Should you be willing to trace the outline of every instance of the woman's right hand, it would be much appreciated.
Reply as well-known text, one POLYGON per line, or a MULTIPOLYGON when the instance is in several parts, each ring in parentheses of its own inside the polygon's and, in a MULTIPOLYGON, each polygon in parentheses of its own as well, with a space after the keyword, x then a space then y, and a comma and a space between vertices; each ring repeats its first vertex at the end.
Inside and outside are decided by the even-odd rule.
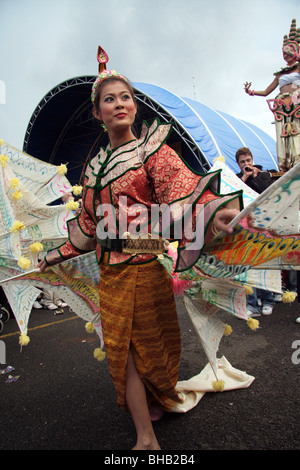
POLYGON ((252 82, 246 82, 244 85, 245 92, 248 94, 250 94, 250 88, 252 84, 252 82))
POLYGON ((47 265, 44 259, 42 260, 40 260, 37 266, 37 268, 38 268, 40 272, 42 272, 46 269, 47 265))

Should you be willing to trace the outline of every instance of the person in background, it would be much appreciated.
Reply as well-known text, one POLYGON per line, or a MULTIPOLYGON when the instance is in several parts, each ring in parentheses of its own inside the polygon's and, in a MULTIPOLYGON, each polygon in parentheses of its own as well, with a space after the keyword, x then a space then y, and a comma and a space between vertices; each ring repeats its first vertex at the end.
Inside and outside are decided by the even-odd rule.
POLYGON ((252 153, 246 146, 237 150, 236 155, 236 160, 241 170, 237 175, 241 180, 259 194, 260 194, 271 185, 272 182, 270 174, 268 171, 262 171, 260 166, 254 165, 252 153))
MULTIPOLYGON (((241 170, 237 175, 241 180, 259 194, 260 194, 271 185, 272 181, 269 171, 263 171, 254 165, 252 153, 248 147, 244 147, 237 150, 236 155, 236 160, 241 170)), ((275 302, 274 293, 262 289, 254 288, 253 290, 253 294, 248 296, 247 300, 248 314, 252 317, 263 315, 268 315, 272 314, 275 302)))
MULTIPOLYGON (((284 172, 288 171, 300 162, 300 28, 296 28, 296 19, 292 19, 289 34, 283 36, 282 55, 287 65, 274 73, 274 80, 269 84, 265 90, 258 91, 251 88, 252 83, 246 82, 244 85, 245 92, 250 96, 260 96, 264 97, 268 96, 279 87, 279 93, 275 98, 267 100, 270 109, 274 114, 276 130, 276 144, 278 165, 279 171, 284 172)), ((283 283, 286 289, 298 295, 299 287, 297 290, 297 275, 295 271, 283 271, 283 283)), ((300 324, 300 316, 296 321, 300 324)))
POLYGON ((72 193, 73 192, 68 192, 70 193, 67 193, 62 196, 62 200, 63 204, 65 204, 69 202, 74 201, 74 197, 72 193))
MULTIPOLYGON (((64 313, 61 309, 68 306, 63 300, 56 297, 54 293, 50 290, 44 289, 41 293, 37 298, 33 304, 33 308, 38 309, 43 309, 57 311, 64 313)), ((61 199, 63 204, 66 204, 74 200, 74 195, 70 192, 63 195, 61 199)))
POLYGON ((300 57, 300 28, 296 28, 296 20, 293 19, 291 25, 289 36, 284 36, 282 49, 283 57, 286 62, 287 66, 274 73, 275 78, 267 87, 266 89, 261 91, 250 89, 252 83, 246 82, 244 85, 245 92, 250 96, 261 96, 265 97, 269 95, 279 86, 279 93, 276 98, 267 100, 270 110, 274 113, 276 130, 277 154, 278 165, 279 171, 285 172, 291 169, 294 165, 300 161, 300 57))
POLYGON ((50 290, 47 290, 45 288, 37 298, 33 304, 33 308, 37 309, 56 310, 60 312, 58 313, 63 313, 63 310, 59 310, 61 309, 68 306, 64 301, 56 297, 54 293, 50 290))

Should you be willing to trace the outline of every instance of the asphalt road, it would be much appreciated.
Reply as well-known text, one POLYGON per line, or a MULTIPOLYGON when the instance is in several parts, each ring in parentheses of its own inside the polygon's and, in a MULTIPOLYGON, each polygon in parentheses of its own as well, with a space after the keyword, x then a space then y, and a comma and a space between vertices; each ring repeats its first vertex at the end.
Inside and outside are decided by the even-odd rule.
MULTIPOLYGON (((14 318, 7 322, 0 338, 6 345, 6 364, 0 364, 1 370, 9 365, 15 368, 11 375, 20 377, 14 382, 7 383, 7 374, 0 375, 1 404, 0 437, 0 449, 5 450, 84 450, 127 451, 135 444, 135 432, 130 416, 117 408, 115 392, 108 373, 107 362, 99 362, 93 358, 93 350, 100 344, 96 335, 85 332, 84 322, 66 308, 64 314, 56 317, 50 310, 33 310, 29 322, 30 344, 21 349, 18 343, 18 329, 14 318)), ((166 414, 161 421, 154 423, 156 433, 162 449, 172 452, 211 450, 286 450, 299 449, 299 421, 300 398, 299 389, 300 367, 300 325, 294 321, 300 314, 300 304, 296 301, 292 304, 277 304, 272 315, 260 317, 260 329, 251 331, 245 322, 227 314, 223 320, 234 328, 231 336, 222 338, 218 357, 224 355, 233 366, 256 377, 250 388, 204 395, 197 407, 185 414, 166 414)), ((182 332, 182 357, 179 380, 187 379, 199 373, 207 364, 207 360, 180 298, 177 302, 182 332)))

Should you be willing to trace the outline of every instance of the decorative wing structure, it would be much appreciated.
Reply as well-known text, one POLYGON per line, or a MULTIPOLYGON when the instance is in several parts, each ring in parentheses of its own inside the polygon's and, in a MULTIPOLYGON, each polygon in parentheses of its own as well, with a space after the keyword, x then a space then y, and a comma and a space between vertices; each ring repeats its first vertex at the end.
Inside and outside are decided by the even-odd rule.
POLYGON ((58 167, 36 159, 29 155, 16 149, 1 140, 0 173, 0 190, 1 194, 0 205, 0 281, 17 320, 21 333, 26 333, 28 320, 32 307, 33 302, 40 293, 33 283, 27 286, 21 285, 17 280, 3 283, 3 281, 36 269, 39 256, 42 256, 42 252, 62 244, 67 238, 67 220, 74 216, 72 211, 65 204, 53 204, 64 195, 72 191, 72 187, 64 174, 66 170, 64 166, 58 167))
MULTIPOLYGON (((180 273, 179 279, 191 281, 191 286, 184 294, 184 302, 216 378, 220 377, 220 361, 216 358, 220 340, 230 329, 217 318, 219 311, 225 311, 246 320, 246 288, 259 286, 274 292, 281 292, 280 270, 284 267, 290 269, 299 269, 300 245, 299 220, 300 163, 259 196, 247 187, 221 160, 216 161, 214 169, 222 168, 221 193, 244 188, 244 203, 246 207, 233 222, 235 229, 232 235, 220 234, 206 247, 195 266, 180 273)), ((72 211, 68 211, 64 205, 51 205, 62 195, 71 191, 72 187, 64 175, 59 174, 58 167, 42 162, 3 143, 1 149, 2 168, 0 182, 3 197, 1 202, 0 241, 0 280, 16 317, 23 338, 27 338, 27 325, 33 302, 40 292, 39 288, 48 285, 80 316, 91 325, 100 338, 101 349, 103 345, 99 292, 99 269, 94 251, 69 260, 40 273, 35 268, 38 255, 30 247, 36 243, 42 243, 45 250, 61 245, 67 237, 66 221, 73 216, 72 211), (23 266, 19 258, 30 259, 31 266, 23 266)))
POLYGON ((248 187, 219 158, 211 170, 222 169, 221 193, 228 193, 242 188, 245 208, 231 224, 235 229, 232 235, 220 234, 205 247, 199 260, 192 268, 181 273, 180 278, 186 281, 191 281, 192 285, 184 294, 184 302, 192 322, 198 334, 217 381, 220 375, 218 367, 217 353, 220 339, 231 330, 217 318, 219 312, 224 311, 247 321, 252 330, 258 328, 258 322, 252 318, 248 319, 246 295, 254 287, 282 294, 281 270, 300 270, 299 196, 300 192, 300 163, 274 183, 262 195, 257 195, 248 187))

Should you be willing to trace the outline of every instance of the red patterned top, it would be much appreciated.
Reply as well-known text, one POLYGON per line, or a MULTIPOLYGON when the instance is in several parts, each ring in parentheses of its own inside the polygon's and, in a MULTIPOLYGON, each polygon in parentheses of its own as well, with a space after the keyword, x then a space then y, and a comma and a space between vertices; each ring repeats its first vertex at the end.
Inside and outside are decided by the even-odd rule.
MULTIPOLYGON (((156 121, 149 128, 145 123, 139 139, 127 143, 111 151, 109 146, 101 151, 90 163, 86 172, 83 193, 83 207, 80 214, 68 222, 69 238, 66 243, 47 254, 46 260, 50 264, 96 249, 98 262, 103 258, 104 250, 97 242, 97 236, 105 230, 120 237, 126 232, 133 233, 155 233, 170 239, 178 239, 180 246, 179 253, 178 270, 186 269, 196 262, 200 254, 200 248, 190 247, 193 237, 186 234, 195 232, 196 222, 200 221, 205 243, 211 238, 210 223, 216 211, 222 206, 239 208, 242 192, 221 196, 218 192, 220 177, 220 171, 200 175, 188 168, 179 155, 164 142, 170 130, 170 124, 163 125, 156 121), (183 229, 183 223, 188 219, 192 232, 183 229), (159 218, 158 207, 163 215, 159 218)), ((108 260, 108 264, 131 263, 144 263, 156 257, 152 255, 137 255, 133 256, 111 251, 108 260)))

